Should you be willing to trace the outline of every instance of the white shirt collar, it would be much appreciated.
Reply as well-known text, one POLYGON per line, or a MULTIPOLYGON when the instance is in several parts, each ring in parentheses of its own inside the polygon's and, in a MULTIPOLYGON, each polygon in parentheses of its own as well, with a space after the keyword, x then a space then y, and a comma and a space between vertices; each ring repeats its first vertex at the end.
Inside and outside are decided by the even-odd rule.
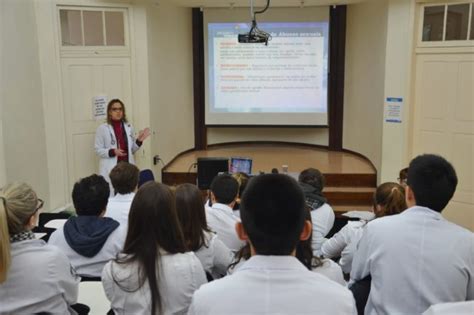
POLYGON ((277 256, 259 255, 255 255, 245 262, 236 272, 247 270, 284 270, 290 270, 309 271, 296 257, 287 255, 285 256, 277 256))
POLYGON ((119 193, 109 199, 116 201, 132 201, 135 195, 135 193, 133 192, 131 193, 125 194, 121 194, 119 193))
POLYGON ((437 220, 444 220, 444 219, 441 213, 430 209, 430 208, 419 206, 414 206, 407 209, 401 213, 402 215, 417 214, 422 214, 427 215, 437 220))
POLYGON ((233 215, 233 209, 231 208, 227 205, 219 203, 214 203, 211 208, 215 210, 221 210, 226 213, 232 215, 233 215))

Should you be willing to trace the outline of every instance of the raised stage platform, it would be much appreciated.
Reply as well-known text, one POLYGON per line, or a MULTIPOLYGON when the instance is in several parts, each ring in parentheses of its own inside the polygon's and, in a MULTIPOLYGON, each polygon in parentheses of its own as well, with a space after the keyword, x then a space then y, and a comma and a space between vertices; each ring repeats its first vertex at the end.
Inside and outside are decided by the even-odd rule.
POLYGON ((375 191, 377 174, 375 169, 370 161, 360 155, 349 152, 336 152, 308 145, 273 143, 253 143, 251 144, 222 144, 210 146, 207 150, 193 150, 180 154, 164 167, 162 171, 162 182, 168 185, 175 185, 183 183, 196 183, 197 175, 194 165, 199 157, 250 157, 253 161, 253 173, 265 172, 269 173, 273 167, 282 170, 282 165, 288 165, 288 171, 295 175, 305 169, 311 167, 319 169, 326 177, 326 187, 323 192, 335 211, 342 212, 353 210, 369 210, 372 205, 373 192, 375 191))

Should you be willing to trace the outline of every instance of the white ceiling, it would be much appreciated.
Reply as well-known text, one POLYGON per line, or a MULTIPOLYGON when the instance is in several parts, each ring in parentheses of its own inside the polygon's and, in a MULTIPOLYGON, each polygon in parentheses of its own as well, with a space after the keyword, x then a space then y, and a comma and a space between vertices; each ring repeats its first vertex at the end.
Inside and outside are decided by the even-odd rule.
MULTIPOLYGON (((173 3, 179 6, 192 7, 248 7, 250 4, 250 0, 168 0, 173 3)), ((364 0, 271 0, 270 7, 293 7, 310 6, 333 5, 349 4, 353 3, 364 2, 364 0)), ((266 4, 266 0, 254 0, 254 7, 262 7, 266 4)), ((151 0, 159 3, 160 0, 151 0)))

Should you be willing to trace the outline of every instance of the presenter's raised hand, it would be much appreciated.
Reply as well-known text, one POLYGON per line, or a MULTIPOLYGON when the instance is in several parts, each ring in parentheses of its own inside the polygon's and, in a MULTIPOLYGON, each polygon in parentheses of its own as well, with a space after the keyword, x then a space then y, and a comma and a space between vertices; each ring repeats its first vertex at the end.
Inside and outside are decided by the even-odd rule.
POLYGON ((146 128, 140 131, 139 132, 137 139, 138 140, 141 142, 143 142, 146 138, 150 136, 150 129, 148 128, 146 128))

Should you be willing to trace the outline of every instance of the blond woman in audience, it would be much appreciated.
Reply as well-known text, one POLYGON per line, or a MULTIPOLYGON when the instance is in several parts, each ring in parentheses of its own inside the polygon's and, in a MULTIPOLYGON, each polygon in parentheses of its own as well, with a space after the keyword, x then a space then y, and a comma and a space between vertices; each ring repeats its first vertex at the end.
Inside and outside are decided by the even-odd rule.
POLYGON ((24 183, 14 183, 3 188, 0 194, 0 314, 31 314, 44 312, 50 314, 76 314, 69 307, 77 301, 79 279, 75 274, 66 256, 58 248, 48 245, 43 240, 37 240, 31 230, 35 226, 38 219, 38 213, 44 202, 40 200, 30 186, 24 183))
MULTIPOLYGON (((362 236, 363 230, 368 221, 364 220, 358 221, 350 221, 337 233, 330 239, 323 243, 322 248, 322 255, 327 258, 341 257, 339 263, 342 268, 343 272, 349 274, 351 270, 352 260, 358 242, 362 236)), ((373 211, 376 218, 400 213, 407 208, 404 189, 401 185, 392 182, 388 182, 378 186, 374 195, 374 200, 373 211)))
POLYGON ((225 246, 223 242, 218 239, 215 233, 211 232, 207 224, 205 210, 202 201, 202 194, 196 185, 188 184, 182 184, 177 187, 175 192, 176 196, 176 205, 178 217, 182 228, 186 245, 188 249, 194 252, 201 262, 204 270, 210 274, 225 275, 228 267, 231 262, 233 255, 229 248, 225 246))
POLYGON ((192 295, 202 284, 207 282, 205 274, 200 262, 193 252, 188 252, 175 208, 175 197, 170 188, 165 185, 154 182, 148 182, 139 189, 131 205, 127 236, 123 253, 105 266, 102 275, 102 281, 107 298, 110 300, 112 309, 116 315, 124 314, 185 314, 191 302, 192 295))

